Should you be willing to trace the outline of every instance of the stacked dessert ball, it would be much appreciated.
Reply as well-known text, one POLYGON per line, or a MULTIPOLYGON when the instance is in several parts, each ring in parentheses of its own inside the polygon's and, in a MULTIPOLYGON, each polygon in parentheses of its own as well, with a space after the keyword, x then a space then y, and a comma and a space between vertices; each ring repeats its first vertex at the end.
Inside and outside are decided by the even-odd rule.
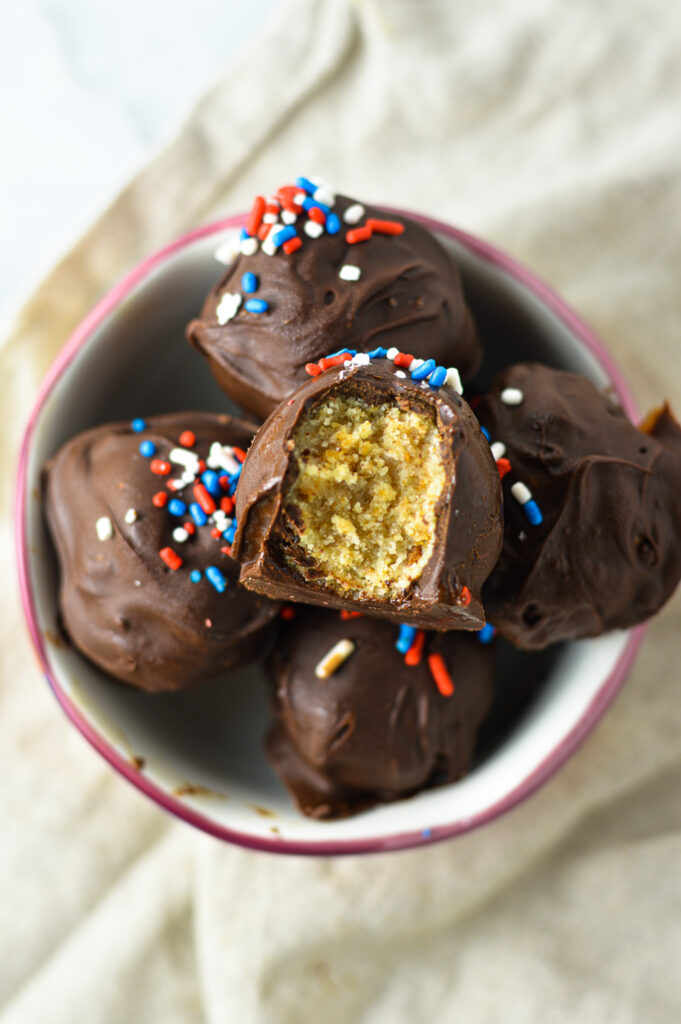
POLYGON ((484 356, 455 263, 428 230, 409 219, 339 196, 320 180, 302 178, 255 202, 238 242, 218 255, 228 266, 186 331, 190 343, 203 355, 226 395, 254 420, 192 411, 98 427, 67 442, 45 468, 45 508, 61 567, 62 624, 77 648, 116 680, 148 691, 179 690, 261 657, 273 689, 273 723, 265 744, 272 762, 304 814, 334 818, 464 776, 475 756, 478 733, 493 703, 495 684, 491 639, 496 632, 524 651, 629 626, 657 612, 681 578, 681 429, 665 405, 636 429, 614 402, 585 379, 538 365, 510 365, 483 396, 467 385, 484 356))

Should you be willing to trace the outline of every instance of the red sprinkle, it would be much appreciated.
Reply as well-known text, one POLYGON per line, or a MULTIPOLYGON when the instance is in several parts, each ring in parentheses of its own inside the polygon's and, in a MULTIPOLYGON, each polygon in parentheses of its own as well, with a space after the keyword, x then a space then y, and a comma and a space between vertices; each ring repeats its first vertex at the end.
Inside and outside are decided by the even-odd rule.
POLYGON ((233 511, 234 507, 234 499, 228 496, 225 496, 220 499, 220 509, 224 512, 229 515, 233 511))
POLYGON ((420 664, 422 658, 422 654, 426 636, 425 630, 417 630, 415 638, 411 646, 405 655, 404 661, 407 666, 414 667, 420 664))
POLYGON ((231 546, 227 545, 222 547, 221 547, 220 551, 224 554, 230 556, 231 556, 231 546))
POLYGON ((511 465, 508 459, 504 458, 499 458, 496 463, 500 478, 503 479, 506 474, 512 469, 511 465))
POLYGON ((343 620, 347 620, 362 617, 363 613, 357 611, 353 611, 342 609, 340 612, 340 618, 343 620))
POLYGON ((234 455, 239 462, 243 463, 246 458, 246 451, 237 446, 233 446, 232 450, 234 455))
POLYGON ((448 671, 441 653, 432 653, 427 656, 428 665, 432 676, 438 689, 442 696, 449 697, 453 695, 454 691, 454 683, 448 671))
POLYGON ((326 224, 326 216, 322 210, 318 207, 311 207, 308 211, 308 215, 309 219, 313 221, 322 225, 326 224))
POLYGON ((265 209, 265 200, 263 196, 258 195, 255 198, 246 226, 246 230, 250 236, 255 235, 260 226, 265 209))
POLYGON ((285 620, 292 620, 296 615, 296 611, 295 607, 289 604, 290 605, 283 605, 280 611, 280 617, 285 620))
POLYGON ((182 559, 170 546, 160 549, 159 554, 164 563, 172 570, 174 571, 180 568, 183 563, 182 559))
POLYGON ((206 488, 202 483, 194 484, 193 491, 196 500, 204 512, 208 515, 210 515, 216 511, 216 505, 212 497, 208 492, 206 488))
POLYGON ((166 482, 166 487, 172 492, 182 489, 183 485, 180 481, 170 480, 166 482))
POLYGON ((301 190, 292 184, 278 188, 276 195, 284 209, 297 213, 302 212, 303 207, 294 202, 294 198, 301 190))
POLYGON ((183 527, 190 536, 194 535, 196 528, 194 523, 190 521, 186 521, 188 522, 183 523, 183 527))
POLYGON ((201 473, 205 472, 206 468, 206 463, 204 459, 199 459, 198 465, 198 469, 199 473, 201 473))
POLYGON ((394 360, 394 365, 399 367, 403 367, 408 369, 412 362, 414 358, 413 356, 408 354, 402 353, 398 353, 394 360))
POLYGON ((366 222, 366 226, 372 231, 380 234, 389 235, 401 235, 404 231, 404 225, 396 221, 373 219, 369 218, 366 222))
POLYGON ((152 459, 150 465, 151 472, 157 475, 168 475, 171 471, 171 465, 168 461, 160 459, 152 459))
POLYGON ((189 430, 185 430, 180 434, 179 441, 180 445, 187 448, 192 448, 195 443, 195 436, 193 432, 189 430))
POLYGON ((323 371, 329 368, 351 360, 351 357, 349 353, 342 353, 336 356, 321 358, 317 364, 320 370, 323 371))
POLYGON ((470 591, 468 587, 464 585, 461 589, 457 599, 456 603, 461 606, 466 607, 470 604, 471 600, 471 595, 470 591))
POLYGON ((166 505, 168 500, 168 496, 166 492, 157 492, 152 498, 152 502, 154 506, 158 508, 162 508, 166 505))
POLYGON ((213 527, 211 530, 211 536, 216 540, 221 538, 222 534, 221 530, 217 527, 213 527))
POLYGON ((318 376, 322 371, 318 364, 314 363, 308 363, 305 367, 306 372, 311 376, 314 377, 318 376))
POLYGON ((372 235, 372 231, 370 227, 366 226, 361 226, 363 227, 352 229, 346 233, 346 240, 348 244, 355 244, 370 239, 372 235))
POLYGON ((228 490, 230 483, 229 477, 226 475, 221 475, 219 478, 219 484, 223 490, 228 490))
POLYGON ((258 229, 257 233, 257 237, 263 242, 267 237, 271 228, 271 224, 267 223, 262 223, 258 229))
POLYGON ((295 236, 284 243, 283 247, 282 247, 285 254, 289 255, 293 253, 302 247, 302 240, 299 236, 295 236))
POLYGON ((267 203, 265 209, 266 214, 270 214, 278 215, 280 211, 281 206, 278 200, 270 199, 267 203))

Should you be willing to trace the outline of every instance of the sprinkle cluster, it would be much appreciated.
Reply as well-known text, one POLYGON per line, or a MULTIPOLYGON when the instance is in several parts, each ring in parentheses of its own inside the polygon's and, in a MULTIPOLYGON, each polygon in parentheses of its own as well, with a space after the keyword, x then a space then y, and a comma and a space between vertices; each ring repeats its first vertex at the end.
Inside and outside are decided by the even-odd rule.
POLYGON ((434 359, 423 360, 402 352, 394 347, 387 349, 379 347, 367 353, 345 348, 321 359, 316 363, 309 363, 304 367, 309 376, 315 377, 333 366, 342 365, 353 367, 368 365, 372 360, 385 359, 393 363, 396 368, 396 376, 405 378, 408 372, 411 379, 436 390, 446 384, 460 395, 464 394, 458 370, 454 367, 447 368, 437 365, 434 359))
MULTIPOLYGON (((537 526, 543 522, 543 515, 528 486, 523 481, 516 481, 511 486, 510 490, 512 495, 522 507, 526 517, 531 525, 537 526)), ((511 463, 506 457, 506 446, 501 442, 492 442, 489 432, 485 428, 481 427, 482 432, 490 445, 491 450, 502 480, 512 469, 511 463)), ((518 388, 505 388, 500 395, 501 402, 509 406, 520 406, 524 400, 524 393, 518 388)))
MULTIPOLYGON (((208 527, 212 536, 220 546, 220 553, 230 556, 237 523, 234 514, 234 496, 246 454, 242 449, 215 441, 211 443, 207 459, 203 460, 195 450, 196 439, 192 430, 184 430, 179 435, 177 447, 172 448, 166 459, 157 457, 156 444, 149 438, 141 439, 139 453, 149 460, 149 471, 165 483, 165 488, 154 492, 151 502, 154 507, 166 509, 172 528, 172 538, 176 545, 183 545, 196 535, 197 529, 208 527), (183 493, 188 486, 192 488, 190 501, 183 493)), ((219 566, 209 565, 203 573, 198 569, 191 570, 190 581, 197 584, 204 577, 219 594, 226 590, 227 580, 219 566)), ((178 571, 185 562, 175 547, 167 546, 159 549, 158 556, 171 571, 178 571)), ((95 525, 98 538, 102 541, 111 539, 115 533, 110 517, 99 518, 95 525)), ((139 509, 129 508, 123 517, 127 524, 134 524, 141 514, 139 509)), ((144 419, 136 418, 131 423, 132 432, 141 434, 148 428, 144 419)))
MULTIPOLYGON (((252 257, 258 250, 271 257, 281 252, 290 257, 303 246, 304 240, 339 234, 346 224, 345 240, 348 245, 354 245, 370 240, 374 235, 397 236, 404 232, 404 224, 394 220, 369 217, 361 224, 366 212, 362 204, 354 203, 341 212, 337 207, 336 194, 322 178, 301 176, 292 184, 281 186, 271 197, 256 196, 246 224, 237 241, 229 241, 218 248, 215 255, 220 262, 231 263, 239 254, 252 257)), ((269 302, 261 298, 250 298, 259 288, 258 277, 252 273, 243 273, 241 280, 241 292, 224 292, 215 311, 218 323, 224 325, 235 317, 241 308, 250 313, 263 314, 271 308, 269 302)), ((338 271, 339 279, 352 282, 361 279, 361 267, 346 262, 338 271)))

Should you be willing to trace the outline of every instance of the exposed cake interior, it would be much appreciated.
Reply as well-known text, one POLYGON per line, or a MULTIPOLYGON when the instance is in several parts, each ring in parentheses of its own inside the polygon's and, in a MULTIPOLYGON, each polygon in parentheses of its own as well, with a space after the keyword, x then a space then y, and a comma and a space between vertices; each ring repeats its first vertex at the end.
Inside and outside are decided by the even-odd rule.
POLYGON ((297 475, 286 496, 285 517, 295 539, 286 559, 304 576, 348 597, 382 599, 399 597, 420 576, 434 549, 437 507, 447 479, 442 441, 433 409, 425 403, 406 408, 393 401, 370 402, 354 395, 335 391, 317 403, 299 424, 293 439, 297 475))

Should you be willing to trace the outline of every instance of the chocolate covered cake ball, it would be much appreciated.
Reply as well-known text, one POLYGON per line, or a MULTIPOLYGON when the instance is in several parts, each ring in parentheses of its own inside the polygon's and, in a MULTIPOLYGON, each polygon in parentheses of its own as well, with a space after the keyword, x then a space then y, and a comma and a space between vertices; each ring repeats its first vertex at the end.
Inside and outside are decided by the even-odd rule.
POLYGON ((431 629, 478 629, 485 624, 479 589, 497 560, 502 537, 499 473, 475 417, 456 389, 460 386, 456 372, 393 350, 378 349, 369 354, 340 353, 308 367, 311 379, 275 410, 258 432, 248 453, 237 494, 237 529, 233 555, 241 564, 240 583, 269 597, 361 611, 431 629))
POLYGON ((245 409, 264 418, 305 380, 305 365, 343 346, 366 352, 378 345, 401 347, 417 356, 431 356, 444 366, 456 365, 464 378, 474 372, 481 360, 481 347, 464 297, 457 265, 429 230, 407 217, 385 211, 333 193, 324 186, 301 177, 296 184, 283 187, 269 201, 257 196, 241 240, 225 273, 206 298, 200 318, 189 323, 186 336, 204 356, 223 391, 245 409))
POLYGON ((267 752, 278 773, 305 815, 316 818, 339 818, 381 801, 392 801, 428 786, 455 781, 464 775, 472 762, 478 727, 491 706, 493 654, 474 637, 459 633, 423 633, 377 619, 297 606, 293 620, 285 622, 267 665, 274 687, 274 722, 267 739, 267 752))
POLYGON ((225 415, 187 412, 97 427, 75 437, 61 448, 45 468, 45 509, 61 569, 60 606, 63 624, 74 645, 95 664, 121 681, 149 692, 186 688, 257 657, 267 648, 278 606, 238 586, 239 567, 229 554, 234 530, 233 497, 245 452, 255 430, 251 424, 225 415))
POLYGON ((487 618, 512 642, 522 648, 539 648, 559 640, 596 636, 608 630, 632 626, 655 614, 671 595, 681 576, 681 429, 666 405, 652 413, 639 429, 631 424, 620 407, 585 378, 534 364, 520 364, 503 371, 475 411, 489 436, 503 481, 505 525, 502 555, 484 589, 487 618))

